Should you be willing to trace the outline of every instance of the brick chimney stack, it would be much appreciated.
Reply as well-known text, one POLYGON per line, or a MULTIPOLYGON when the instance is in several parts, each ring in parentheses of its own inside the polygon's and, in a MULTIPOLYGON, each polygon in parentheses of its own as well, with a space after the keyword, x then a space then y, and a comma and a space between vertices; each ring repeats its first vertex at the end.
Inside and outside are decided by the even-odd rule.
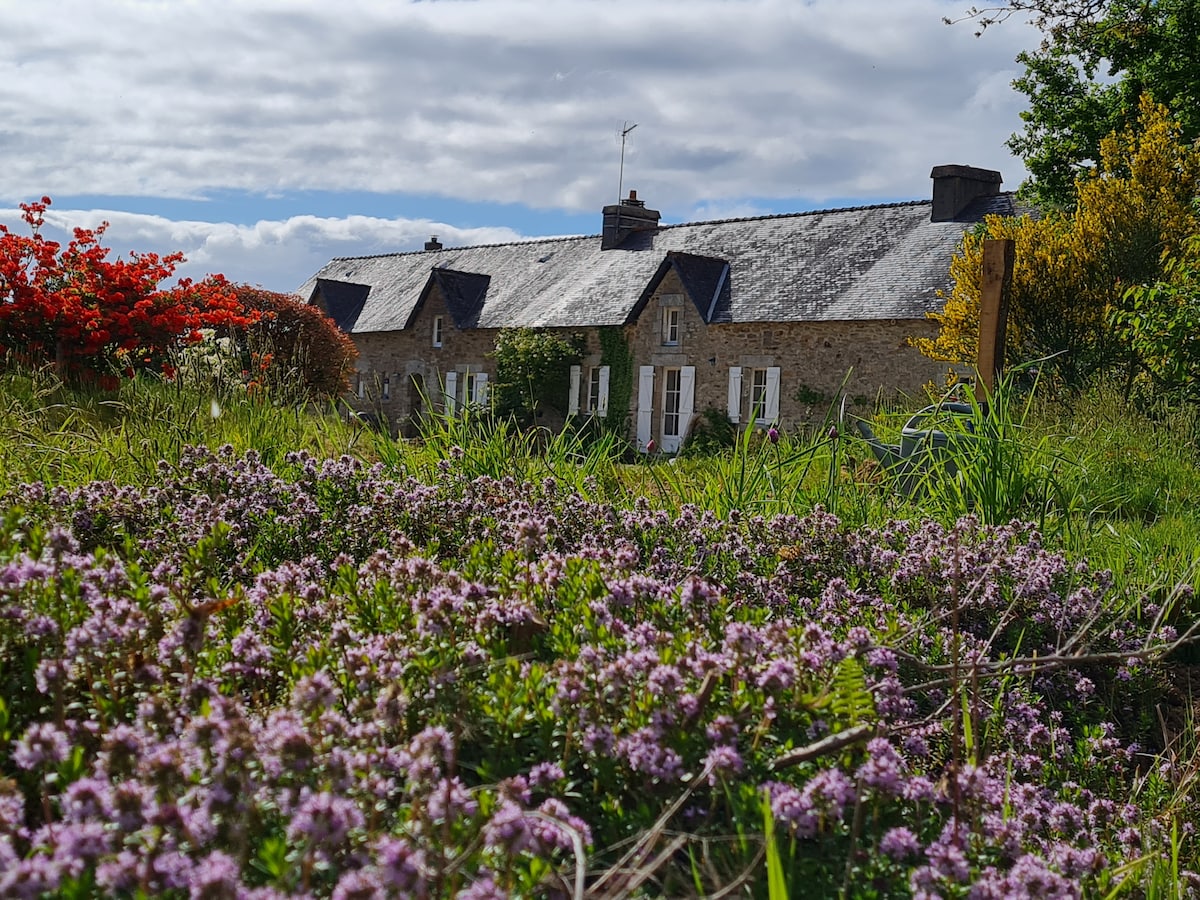
POLYGON ((931 174, 933 181, 932 207, 931 222, 953 221, 973 200, 983 197, 998 195, 1002 180, 1000 172, 963 165, 941 165, 933 168, 931 174))
POLYGON ((619 204, 608 205, 603 208, 602 250, 614 249, 620 246, 631 233, 656 229, 661 216, 657 210, 647 209, 644 201, 638 200, 635 190, 630 190, 628 198, 621 200, 619 204))
POLYGON ((437 235, 432 235, 430 239, 424 243, 424 251, 435 251, 443 249, 443 245, 438 239, 437 235))

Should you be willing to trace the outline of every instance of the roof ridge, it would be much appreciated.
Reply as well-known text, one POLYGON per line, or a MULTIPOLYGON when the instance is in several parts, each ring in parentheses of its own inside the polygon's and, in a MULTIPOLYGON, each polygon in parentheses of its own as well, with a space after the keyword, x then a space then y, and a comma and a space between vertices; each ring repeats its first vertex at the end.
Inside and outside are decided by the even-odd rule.
POLYGON ((574 235, 539 237, 534 237, 518 240, 485 244, 472 244, 454 247, 444 247, 439 250, 420 250, 398 251, 357 256, 349 256, 333 257, 330 261, 344 261, 374 259, 389 257, 424 256, 434 257, 439 254, 458 250, 477 249, 485 249, 542 243, 564 243, 570 241, 577 241, 600 237, 599 233, 590 235, 574 235))
MULTIPOLYGON (((913 207, 932 204, 932 199, 926 199, 808 210, 786 213, 774 213, 752 216, 693 221, 655 226, 654 231, 660 231, 698 226, 784 219, 857 211, 913 207)), ((331 262, 376 259, 388 257, 428 256, 433 260, 438 254, 462 250, 485 249, 535 244, 551 244, 598 239, 602 235, 595 233, 584 235, 566 235, 543 237, 532 237, 518 240, 485 244, 472 244, 453 247, 444 247, 439 250, 413 250, 351 256, 332 257, 331 262)), ((1016 192, 1000 192, 999 196, 1012 195, 1016 192)))
POLYGON ((915 200, 842 207, 816 209, 787 213, 774 213, 751 216, 696 221, 658 226, 658 230, 704 225, 721 224, 801 217, 835 213, 879 209, 909 207, 933 204, 931 199, 915 200))

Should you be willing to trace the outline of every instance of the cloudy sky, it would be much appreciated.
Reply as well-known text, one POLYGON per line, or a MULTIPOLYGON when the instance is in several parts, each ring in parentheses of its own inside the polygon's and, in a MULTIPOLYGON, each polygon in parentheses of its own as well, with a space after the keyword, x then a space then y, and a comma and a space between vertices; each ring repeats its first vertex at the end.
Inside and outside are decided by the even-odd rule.
POLYGON ((1026 173, 1004 146, 1024 104, 1011 87, 1017 52, 1036 43, 1037 34, 1014 19, 976 39, 971 24, 943 25, 970 6, 967 0, 198 0, 0 0, 0 222, 16 223, 19 203, 50 195, 49 233, 109 221, 105 243, 116 253, 183 250, 189 260, 179 273, 195 277, 211 272, 275 290, 292 291, 331 257, 418 249, 432 233, 449 246, 549 235, 599 233, 601 206, 617 199, 622 128, 629 125, 622 180, 670 223, 925 198, 933 165, 961 163, 1001 170, 1007 188, 1016 188, 1026 173))

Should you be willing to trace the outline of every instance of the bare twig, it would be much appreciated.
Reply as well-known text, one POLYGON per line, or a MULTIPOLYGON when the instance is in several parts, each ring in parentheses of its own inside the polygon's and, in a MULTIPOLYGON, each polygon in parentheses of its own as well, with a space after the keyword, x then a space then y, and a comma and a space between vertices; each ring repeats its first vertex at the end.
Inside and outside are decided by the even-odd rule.
MULTIPOLYGON (((1178 649, 1194 642, 1200 634, 1200 622, 1192 626, 1179 638, 1171 642, 1138 650, 1067 654, 1053 653, 1042 656, 1013 657, 1008 659, 976 661, 970 664, 979 677, 988 679, 1009 676, 1027 676, 1068 667, 1121 664, 1127 661, 1155 661, 1163 658, 1178 649)), ((932 673, 949 673, 946 677, 904 687, 905 694, 952 686, 954 682, 955 667, 951 664, 931 664, 906 651, 892 649, 894 653, 916 667, 932 673)))
POLYGON ((800 764, 838 751, 863 741, 877 729, 875 725, 861 724, 829 735, 811 744, 786 752, 771 762, 770 767, 773 771, 800 764))
MULTIPOLYGON (((633 846, 616 864, 605 871, 589 893, 593 896, 599 895, 600 890, 609 880, 629 873, 631 864, 637 859, 646 857, 666 831, 666 826, 678 812, 700 783, 704 781, 711 772, 712 766, 708 765, 697 777, 693 778, 681 795, 662 813, 651 828, 637 840, 633 846)), ((646 873, 646 866, 637 869, 637 875, 645 874, 638 883, 642 883, 653 869, 646 873)), ((621 885, 620 894, 624 895, 629 885, 621 885)), ((664 859, 661 853, 658 860, 664 859)), ((676 845, 672 851, 678 849, 676 845)))
POLYGON ((582 834, 577 828, 562 820, 535 810, 528 813, 530 817, 540 819, 549 823, 565 832, 571 840, 575 857, 575 875, 572 896, 573 900, 581 900, 585 897, 586 877, 586 854, 582 834))

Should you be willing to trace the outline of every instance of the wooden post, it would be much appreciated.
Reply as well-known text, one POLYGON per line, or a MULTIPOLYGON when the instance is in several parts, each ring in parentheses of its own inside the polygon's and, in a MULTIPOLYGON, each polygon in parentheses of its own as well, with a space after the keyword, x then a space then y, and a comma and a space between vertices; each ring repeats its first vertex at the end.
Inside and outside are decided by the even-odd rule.
POLYGON ((1015 242, 1010 239, 985 239, 983 245, 983 262, 977 367, 978 375, 986 396, 990 396, 995 387, 996 379, 1003 367, 1008 305, 1015 258, 1015 242))

